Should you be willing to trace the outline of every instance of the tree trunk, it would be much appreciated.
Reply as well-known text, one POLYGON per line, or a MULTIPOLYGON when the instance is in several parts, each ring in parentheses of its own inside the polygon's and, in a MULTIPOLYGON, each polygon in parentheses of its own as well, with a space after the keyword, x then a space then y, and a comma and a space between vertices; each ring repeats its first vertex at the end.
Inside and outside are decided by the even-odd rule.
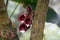
POLYGON ((33 24, 31 32, 31 36, 30 40, 43 40, 43 35, 44 27, 46 16, 47 11, 49 2, 49 0, 38 0, 37 6, 35 11, 33 20, 33 24))
POLYGON ((15 25, 13 25, 9 17, 8 16, 7 9, 7 5, 5 5, 4 0, 0 0, 0 39, 7 40, 19 40, 18 36, 16 32, 16 28, 15 27, 14 29, 15 25), (8 37, 7 39, 7 36, 5 34, 8 32, 11 31, 11 34, 14 33, 13 37, 14 35, 14 38, 9 37, 11 38, 8 37))
POLYGON ((4 0, 0 0, 0 24, 4 24, 3 25, 7 23, 9 23, 10 19, 9 20, 8 16, 5 4, 4 5, 4 0))

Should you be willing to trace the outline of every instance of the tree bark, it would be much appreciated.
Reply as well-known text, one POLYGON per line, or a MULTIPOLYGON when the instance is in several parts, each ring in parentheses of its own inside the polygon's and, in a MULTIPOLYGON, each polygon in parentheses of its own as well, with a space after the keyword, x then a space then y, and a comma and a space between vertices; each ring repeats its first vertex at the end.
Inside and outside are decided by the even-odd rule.
POLYGON ((4 1, 5 0, 0 0, 0 24, 4 24, 9 23, 10 20, 7 13, 6 7, 4 1))
POLYGON ((8 16, 7 9, 7 5, 9 4, 5 5, 4 0, 0 0, 0 39, 7 40, 19 40, 18 36, 16 32, 16 28, 15 27, 14 29, 15 25, 13 25, 9 17, 8 16), (11 38, 8 37, 7 39, 5 34, 8 32, 8 31, 10 31, 15 34, 13 36, 15 37, 13 38, 9 37, 11 38))
POLYGON ((33 24, 31 32, 31 36, 30 40, 43 40, 43 35, 44 27, 46 16, 47 11, 49 2, 49 0, 38 0, 37 6, 34 14, 33 21, 33 22, 32 26, 33 24))

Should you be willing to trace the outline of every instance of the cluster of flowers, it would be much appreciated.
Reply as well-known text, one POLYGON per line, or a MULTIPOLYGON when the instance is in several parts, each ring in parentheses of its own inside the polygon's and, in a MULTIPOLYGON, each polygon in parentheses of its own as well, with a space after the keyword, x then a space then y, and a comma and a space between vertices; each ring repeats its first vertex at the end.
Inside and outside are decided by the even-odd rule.
POLYGON ((29 29, 31 24, 32 24, 32 20, 33 14, 31 6, 27 6, 26 11, 27 9, 27 14, 25 13, 26 14, 22 13, 23 14, 19 16, 18 19, 18 20, 21 24, 19 27, 19 31, 21 32, 25 32, 29 29))

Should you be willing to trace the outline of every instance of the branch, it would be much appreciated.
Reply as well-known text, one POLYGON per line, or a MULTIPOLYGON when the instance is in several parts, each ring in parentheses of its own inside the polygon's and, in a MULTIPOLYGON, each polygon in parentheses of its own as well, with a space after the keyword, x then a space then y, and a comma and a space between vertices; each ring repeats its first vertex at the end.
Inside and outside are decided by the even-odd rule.
POLYGON ((33 24, 31 32, 31 36, 30 40, 43 40, 43 36, 44 26, 46 15, 46 14, 48 7, 49 0, 38 0, 37 6, 35 11, 33 20, 33 24))

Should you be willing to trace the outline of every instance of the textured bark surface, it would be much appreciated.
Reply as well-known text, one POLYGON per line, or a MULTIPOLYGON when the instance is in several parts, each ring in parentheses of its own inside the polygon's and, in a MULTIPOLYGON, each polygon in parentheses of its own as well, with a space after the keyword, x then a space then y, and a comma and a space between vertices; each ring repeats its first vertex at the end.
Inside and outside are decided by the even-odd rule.
POLYGON ((43 40, 43 37, 44 25, 46 17, 46 13, 48 8, 49 0, 38 0, 37 6, 35 11, 33 20, 33 24, 31 32, 31 36, 30 40, 43 40))
MULTIPOLYGON (((5 9, 7 9, 7 5, 5 5, 4 0, 0 0, 0 40, 19 40, 19 39, 16 33, 16 28, 14 28, 15 24, 14 26, 8 16, 7 10, 5 9), (7 35, 5 34, 9 32, 10 31, 12 35, 12 32, 14 37, 13 38, 5 36, 7 35)), ((9 36, 9 35, 8 34, 8 36, 9 36)))
POLYGON ((9 23, 10 18, 9 20, 7 12, 6 10, 6 7, 4 3, 4 0, 0 0, 0 24, 4 24, 2 25, 9 23))

